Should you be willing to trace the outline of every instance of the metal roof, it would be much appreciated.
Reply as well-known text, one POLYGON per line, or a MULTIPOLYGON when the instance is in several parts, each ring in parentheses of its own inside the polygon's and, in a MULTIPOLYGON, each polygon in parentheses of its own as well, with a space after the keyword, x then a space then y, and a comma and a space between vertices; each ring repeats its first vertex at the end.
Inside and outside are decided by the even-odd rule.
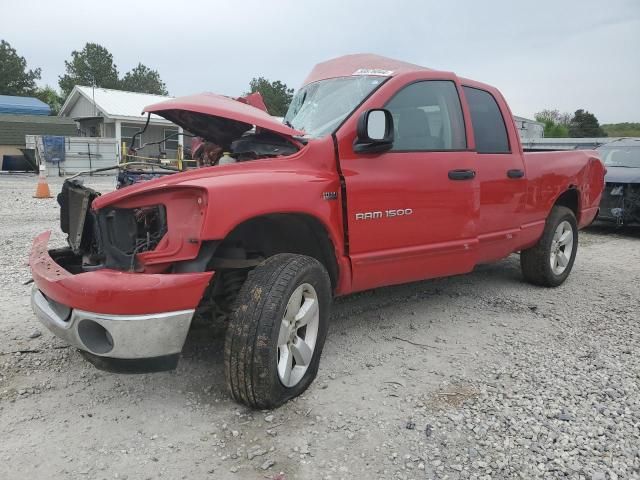
POLYGON ((539 125, 544 126, 544 123, 538 122, 538 121, 515 115, 513 117, 516 121, 520 121, 539 125))
POLYGON ((61 118, 54 116, 30 115, 0 115, 0 145, 25 145, 25 135, 51 135, 72 136, 77 134, 77 128, 76 124, 73 120, 66 118, 61 118))
POLYGON ((11 96, 7 95, 0 95, 0 114, 23 114, 48 116, 51 113, 49 105, 34 97, 11 96))
MULTIPOLYGON (((144 107, 166 100, 174 98, 174 97, 101 88, 96 88, 84 86, 75 86, 62 107, 59 116, 66 116, 68 110, 82 97, 92 103, 95 101, 96 108, 101 111, 104 116, 108 118, 121 120, 142 122, 146 121, 146 115, 142 114, 144 107)), ((153 114, 151 118, 154 123, 162 123, 171 124, 168 121, 153 114)))

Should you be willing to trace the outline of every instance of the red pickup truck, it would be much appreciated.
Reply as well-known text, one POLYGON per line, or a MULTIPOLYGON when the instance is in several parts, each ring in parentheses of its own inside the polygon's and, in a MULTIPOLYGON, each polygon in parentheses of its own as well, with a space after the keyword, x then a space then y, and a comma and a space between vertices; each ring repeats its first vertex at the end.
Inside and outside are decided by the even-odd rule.
POLYGON ((31 303, 38 318, 53 332, 81 350, 95 365, 112 370, 156 370, 174 367, 194 316, 226 321, 225 358, 226 381, 233 398, 255 408, 272 408, 305 391, 316 375, 327 331, 332 297, 382 286, 470 272, 478 264, 496 261, 518 251, 524 278, 533 284, 557 288, 571 272, 578 246, 578 231, 595 218, 603 188, 604 166, 594 151, 523 153, 512 115, 502 95, 495 88, 445 72, 372 55, 350 55, 316 65, 297 93, 282 124, 258 109, 226 97, 204 94, 174 99, 147 107, 145 111, 165 118, 225 150, 225 163, 162 177, 103 195, 68 179, 59 196, 62 230, 68 234, 68 248, 49 250, 47 231, 36 238, 29 259, 35 284, 31 303))

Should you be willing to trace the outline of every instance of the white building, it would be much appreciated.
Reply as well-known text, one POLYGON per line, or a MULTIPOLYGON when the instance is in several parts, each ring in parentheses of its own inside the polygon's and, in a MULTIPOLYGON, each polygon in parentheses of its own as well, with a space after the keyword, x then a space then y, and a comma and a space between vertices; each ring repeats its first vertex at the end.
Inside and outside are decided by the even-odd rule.
POLYGON ((514 121, 520 137, 521 139, 544 138, 544 124, 533 120, 518 116, 514 116, 514 121))
MULTIPOLYGON (((141 113, 145 107, 174 97, 83 86, 75 86, 60 110, 59 116, 71 118, 77 122, 80 136, 115 138, 119 147, 124 141, 128 147, 131 143, 134 134, 143 128, 147 119, 147 115, 141 113)), ((136 137, 136 147, 151 142, 157 142, 174 133, 183 133, 180 127, 152 113, 148 128, 143 134, 136 137)), ((178 145, 183 145, 183 135, 177 135, 157 145, 148 146, 139 151, 139 155, 157 157, 160 152, 165 152, 167 158, 175 158, 178 145)))

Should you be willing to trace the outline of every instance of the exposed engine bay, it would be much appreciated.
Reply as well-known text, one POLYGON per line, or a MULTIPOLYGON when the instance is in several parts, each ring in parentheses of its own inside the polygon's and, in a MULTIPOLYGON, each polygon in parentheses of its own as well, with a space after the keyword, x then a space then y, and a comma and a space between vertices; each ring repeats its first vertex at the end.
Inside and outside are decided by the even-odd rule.
POLYGON ((298 151, 297 147, 289 141, 278 135, 267 131, 257 133, 252 131, 245 134, 225 145, 220 145, 213 141, 203 140, 196 144, 195 149, 192 145, 193 158, 198 161, 198 167, 241 162, 259 159, 290 155, 298 151))
POLYGON ((211 94, 204 94, 199 97, 199 101, 211 99, 218 107, 214 113, 204 112, 198 109, 207 109, 202 104, 192 103, 176 108, 172 106, 172 100, 149 107, 146 125, 132 137, 127 159, 146 158, 138 156, 138 152, 151 145, 158 145, 158 161, 146 162, 135 162, 135 168, 121 168, 118 175, 117 188, 122 188, 132 184, 189 169, 237 163, 253 160, 273 158, 295 154, 306 141, 302 138, 293 138, 292 133, 301 133, 284 126, 279 119, 268 114, 267 109, 259 92, 234 99, 211 94), (151 112, 183 128, 182 133, 174 133, 159 141, 150 142, 134 148, 136 136, 144 135, 151 117, 151 112), (191 138, 191 148, 184 148, 190 158, 177 162, 177 166, 169 166, 167 160, 160 160, 167 156, 161 149, 168 139, 182 134, 183 138, 191 138))

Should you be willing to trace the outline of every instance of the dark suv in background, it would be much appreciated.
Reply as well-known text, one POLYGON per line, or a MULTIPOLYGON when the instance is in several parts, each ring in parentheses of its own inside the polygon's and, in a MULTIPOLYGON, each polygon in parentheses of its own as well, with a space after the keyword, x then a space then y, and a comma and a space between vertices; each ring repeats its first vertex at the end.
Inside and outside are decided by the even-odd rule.
POLYGON ((614 223, 619 226, 640 226, 640 139, 629 139, 616 140, 597 148, 601 158, 606 166, 607 172, 605 179, 606 184, 601 201, 599 214, 597 219, 605 222, 614 223))

